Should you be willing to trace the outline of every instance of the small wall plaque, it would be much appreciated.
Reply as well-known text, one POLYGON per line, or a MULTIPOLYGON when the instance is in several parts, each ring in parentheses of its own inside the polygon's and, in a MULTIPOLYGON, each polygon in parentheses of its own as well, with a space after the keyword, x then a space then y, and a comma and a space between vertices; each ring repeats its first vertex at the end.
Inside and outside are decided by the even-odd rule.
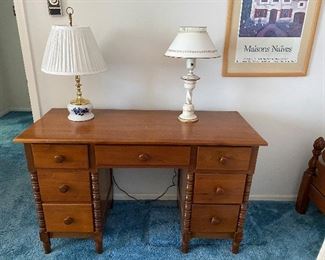
POLYGON ((60 0, 47 0, 49 13, 52 16, 60 16, 62 15, 62 11, 61 2, 60 0))

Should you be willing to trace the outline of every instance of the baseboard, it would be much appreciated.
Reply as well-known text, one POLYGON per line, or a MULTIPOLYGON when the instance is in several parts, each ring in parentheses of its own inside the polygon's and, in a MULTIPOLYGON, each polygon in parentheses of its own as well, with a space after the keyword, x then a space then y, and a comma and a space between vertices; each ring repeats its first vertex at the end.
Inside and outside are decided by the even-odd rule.
POLYGON ((8 109, 3 109, 5 110, 0 110, 0 117, 1 117, 10 112, 10 110, 8 109))
POLYGON ((21 107, 10 107, 9 110, 10 111, 25 112, 31 112, 31 108, 21 107))
POLYGON ((7 113, 16 111, 17 112, 31 112, 31 108, 17 107, 11 107, 8 109, 0 110, 0 117, 1 117, 7 114, 7 113))
MULTIPOLYGON (((249 200, 256 201, 295 201, 296 199, 296 195, 251 195, 249 200)), ((161 194, 142 194, 132 193, 134 194, 130 194, 130 195, 135 197, 140 200, 151 200, 159 196, 161 194)), ((116 193, 118 194, 114 194, 114 199, 117 200, 132 200, 131 198, 126 195, 122 193, 116 193)), ((176 200, 177 198, 176 194, 166 194, 159 200, 176 200)))
MULTIPOLYGON (((138 199, 139 200, 151 200, 156 198, 161 194, 129 194, 132 196, 138 199)), ((114 200, 133 200, 133 199, 122 193, 116 193, 118 194, 114 194, 114 200)), ((177 195, 175 194, 167 194, 160 198, 160 200, 177 200, 177 195)))
POLYGON ((297 195, 256 195, 252 194, 249 199, 253 201, 260 201, 258 200, 265 201, 295 201, 297 197, 297 195))

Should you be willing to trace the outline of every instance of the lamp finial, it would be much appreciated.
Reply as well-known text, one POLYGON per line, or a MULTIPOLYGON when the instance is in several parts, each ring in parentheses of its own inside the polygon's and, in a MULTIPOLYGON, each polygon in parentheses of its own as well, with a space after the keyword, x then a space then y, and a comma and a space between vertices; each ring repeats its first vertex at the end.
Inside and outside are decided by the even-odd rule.
POLYGON ((71 7, 67 7, 66 10, 67 15, 68 13, 69 19, 69 25, 72 26, 72 16, 74 13, 74 9, 71 7))

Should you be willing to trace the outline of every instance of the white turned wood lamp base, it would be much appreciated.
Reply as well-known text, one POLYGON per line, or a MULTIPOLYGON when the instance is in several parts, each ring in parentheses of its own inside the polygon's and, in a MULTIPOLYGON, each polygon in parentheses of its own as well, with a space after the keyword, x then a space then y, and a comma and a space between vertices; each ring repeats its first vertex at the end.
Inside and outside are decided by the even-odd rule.
POLYGON ((194 90, 196 83, 200 78, 193 73, 196 63, 196 59, 201 58, 209 59, 218 57, 217 51, 214 45, 207 32, 207 26, 181 26, 177 35, 169 47, 165 54, 166 57, 182 58, 186 59, 186 66, 188 71, 187 75, 182 77, 184 81, 184 86, 186 90, 186 101, 183 107, 183 112, 178 118, 181 122, 190 123, 198 121, 198 117, 194 114, 194 107, 192 103, 192 91, 194 90))
POLYGON ((188 116, 184 115, 184 114, 183 112, 180 116, 179 114, 178 120, 184 123, 193 123, 198 121, 199 120, 197 116, 194 113, 192 116, 188 116))
POLYGON ((184 104, 183 107, 183 112, 178 116, 179 121, 186 123, 192 123, 198 121, 198 117, 195 114, 194 105, 192 104, 184 104))
POLYGON ((188 71, 188 75, 181 77, 184 81, 184 87, 186 90, 186 100, 184 106, 183 104, 183 109, 182 114, 180 114, 178 118, 180 122, 188 123, 192 123, 198 121, 198 117, 195 114, 194 106, 192 103, 192 93, 196 86, 196 80, 197 82, 200 78, 193 73, 194 67, 195 69, 196 60, 194 59, 187 59, 186 62, 186 66, 188 71))

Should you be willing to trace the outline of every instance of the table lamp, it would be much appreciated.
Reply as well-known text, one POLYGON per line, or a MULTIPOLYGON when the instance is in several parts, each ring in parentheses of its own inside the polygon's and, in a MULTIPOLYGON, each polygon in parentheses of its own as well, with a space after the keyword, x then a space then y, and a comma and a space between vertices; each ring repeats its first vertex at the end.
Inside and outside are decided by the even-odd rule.
POLYGON ((192 91, 194 90, 196 83, 200 78, 193 73, 196 63, 196 59, 200 58, 204 59, 211 58, 215 58, 219 57, 216 49, 207 32, 207 27, 187 26, 180 26, 179 32, 174 40, 166 52, 165 56, 177 58, 186 58, 186 66, 189 73, 185 76, 181 77, 184 81, 184 86, 187 91, 186 96, 186 101, 183 107, 183 113, 177 118, 182 122, 194 122, 198 121, 198 117, 194 114, 194 106, 192 103, 192 91))
POLYGON ((83 98, 81 89, 80 76, 99 73, 105 71, 107 68, 96 41, 90 28, 88 27, 72 26, 72 19, 73 9, 69 6, 66 11, 69 16, 70 25, 64 26, 52 26, 45 50, 41 67, 42 71, 49 74, 58 75, 75 76, 76 98, 72 100, 68 106, 69 114, 68 119, 74 121, 86 121, 94 118, 94 114, 91 112, 93 107, 89 100, 83 98))

